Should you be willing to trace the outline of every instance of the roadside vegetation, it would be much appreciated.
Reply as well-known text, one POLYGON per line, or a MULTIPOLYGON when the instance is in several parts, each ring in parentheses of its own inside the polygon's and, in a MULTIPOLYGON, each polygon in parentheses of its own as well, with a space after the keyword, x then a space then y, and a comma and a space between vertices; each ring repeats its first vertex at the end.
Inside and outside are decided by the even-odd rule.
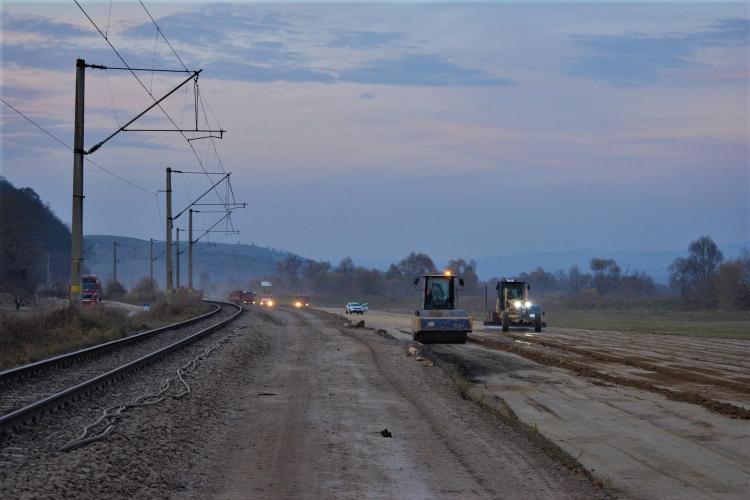
POLYGON ((26 312, 22 314, 7 310, 0 312, 0 369, 5 369, 123 337, 142 331, 155 328, 194 317, 209 311, 210 307, 195 297, 185 294, 176 294, 170 302, 161 297, 146 311, 129 316, 125 311, 100 305, 79 310, 68 307, 44 311, 26 312))

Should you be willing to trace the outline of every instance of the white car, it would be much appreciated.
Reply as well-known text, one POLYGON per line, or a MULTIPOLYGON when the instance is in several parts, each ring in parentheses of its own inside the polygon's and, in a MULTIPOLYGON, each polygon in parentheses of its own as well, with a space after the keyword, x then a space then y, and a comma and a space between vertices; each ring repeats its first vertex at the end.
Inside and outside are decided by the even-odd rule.
POLYGON ((348 302, 345 307, 345 314, 364 314, 365 310, 366 310, 366 306, 356 302, 348 302))

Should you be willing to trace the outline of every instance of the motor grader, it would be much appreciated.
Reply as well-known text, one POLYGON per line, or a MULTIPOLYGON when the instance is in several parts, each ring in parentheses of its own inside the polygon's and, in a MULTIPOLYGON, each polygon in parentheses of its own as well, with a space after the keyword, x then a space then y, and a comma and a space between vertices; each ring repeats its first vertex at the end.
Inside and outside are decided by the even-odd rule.
POLYGON ((534 332, 540 332, 546 324, 543 317, 544 313, 540 305, 532 303, 529 299, 530 284, 512 279, 506 279, 497 283, 496 288, 497 293, 495 311, 485 311, 485 319, 483 323, 486 326, 500 326, 503 332, 508 332, 511 327, 534 328, 534 332))

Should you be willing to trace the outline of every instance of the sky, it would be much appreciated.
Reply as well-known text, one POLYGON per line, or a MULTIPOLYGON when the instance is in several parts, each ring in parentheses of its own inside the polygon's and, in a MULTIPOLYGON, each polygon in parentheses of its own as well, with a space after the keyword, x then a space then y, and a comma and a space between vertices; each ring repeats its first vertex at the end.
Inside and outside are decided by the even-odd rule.
MULTIPOLYGON (((655 251, 683 249, 699 235, 710 234, 720 245, 750 241, 748 67, 750 14, 745 3, 565 3, 401 3, 144 3, 180 58, 190 69, 200 69, 198 122, 228 131, 221 140, 188 141, 178 133, 123 132, 88 157, 146 192, 86 163, 84 233, 164 239, 165 169, 230 171, 234 195, 248 207, 234 212, 231 220, 239 235, 210 234, 214 240, 260 244, 334 262, 348 255, 358 262, 395 261, 414 249, 440 260, 586 249, 655 251)), ((121 66, 116 55, 73 2, 3 2, 0 92, 5 100, 70 145, 72 139, 76 57, 95 64, 121 66)), ((70 222, 73 154, 2 105, 2 153, 0 174, 17 186, 34 188, 64 222, 70 222)), ((132 67, 172 69, 183 67, 137 2, 82 2, 82 6, 132 67)), ((153 102, 146 91, 127 71, 87 69, 86 77, 86 148, 90 148, 153 102)), ((222 175, 181 174, 173 179, 174 211, 180 211, 222 175)), ((190 83, 163 102, 165 110, 181 128, 195 126, 194 87, 190 83)), ((159 97, 180 83, 184 74, 138 72, 147 91, 159 97)), ((144 129, 173 127, 156 109, 134 124, 144 129)), ((196 217, 196 229, 209 227, 220 216, 205 205, 196 217)), ((211 194, 203 201, 220 202, 220 195, 211 194)))

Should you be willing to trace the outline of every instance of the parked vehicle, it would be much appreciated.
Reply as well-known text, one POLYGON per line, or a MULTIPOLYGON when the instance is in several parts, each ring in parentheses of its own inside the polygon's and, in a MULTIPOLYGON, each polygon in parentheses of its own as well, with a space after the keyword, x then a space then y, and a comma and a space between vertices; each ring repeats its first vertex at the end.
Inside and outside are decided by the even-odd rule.
POLYGON ((362 307, 363 305, 357 302, 348 302, 345 307, 345 314, 358 314, 363 315, 366 309, 362 307))
POLYGON ((83 305, 94 304, 101 302, 101 297, 102 289, 100 281, 96 275, 83 275, 81 278, 81 301, 83 305))
POLYGON ((246 304, 250 305, 255 303, 255 292, 249 291, 236 290, 230 293, 229 297, 229 301, 237 303, 246 304))

